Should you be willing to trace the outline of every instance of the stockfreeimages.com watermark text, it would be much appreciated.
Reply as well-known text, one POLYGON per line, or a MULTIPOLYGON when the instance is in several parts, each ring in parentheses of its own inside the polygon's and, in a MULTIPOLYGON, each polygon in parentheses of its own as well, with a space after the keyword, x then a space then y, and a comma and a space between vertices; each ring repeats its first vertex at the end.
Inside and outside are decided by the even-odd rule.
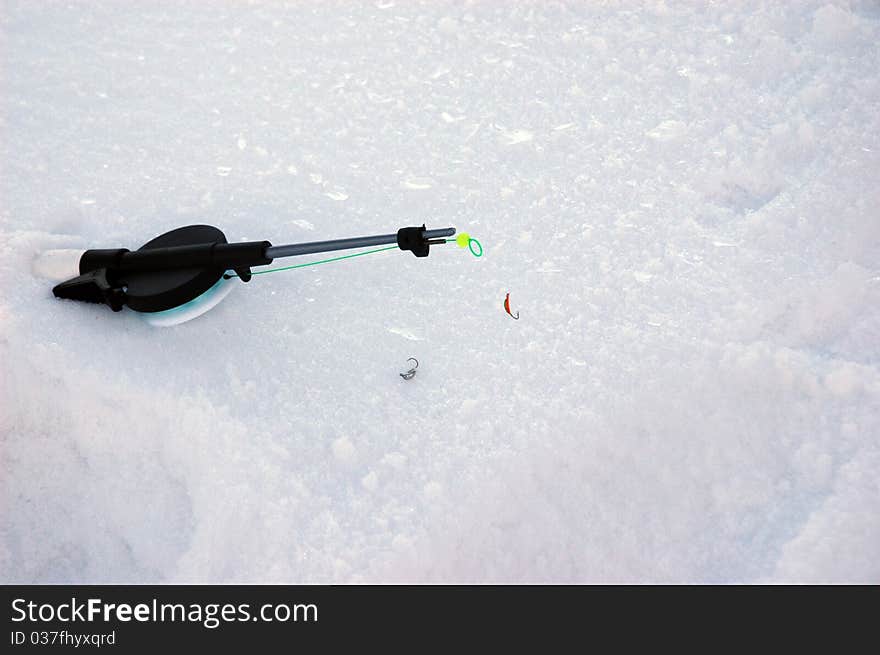
POLYGON ((81 601, 76 598, 60 603, 38 603, 21 598, 12 601, 12 621, 36 623, 47 622, 75 623, 114 622, 183 622, 198 623, 208 629, 215 629, 224 623, 237 622, 318 622, 318 609, 316 604, 288 603, 263 604, 253 609, 249 603, 234 604, 208 603, 162 603, 155 599, 145 603, 106 603, 99 598, 91 598, 81 601))

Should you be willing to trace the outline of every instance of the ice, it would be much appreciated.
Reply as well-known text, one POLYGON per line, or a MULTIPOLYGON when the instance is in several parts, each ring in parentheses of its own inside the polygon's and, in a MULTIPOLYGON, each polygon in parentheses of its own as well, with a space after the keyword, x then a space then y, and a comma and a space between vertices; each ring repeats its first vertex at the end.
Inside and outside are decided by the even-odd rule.
POLYGON ((84 251, 83 249, 53 249, 39 253, 32 262, 32 271, 35 276, 58 282, 79 276, 79 261, 84 251))
POLYGON ((821 7, 813 13, 812 35, 821 42, 828 45, 844 42, 852 38, 854 32, 857 28, 857 21, 847 8, 832 4, 828 4, 821 7))
POLYGON ((687 131, 687 127, 683 122, 674 120, 665 120, 649 131, 645 134, 653 139, 661 142, 672 141, 685 135, 687 131))
POLYGON ((880 184, 880 10, 870 1, 647 3, 398 3, 372 0, 334 5, 188 3, 171 10, 142 3, 4 3, 0 28, 3 45, 0 115, 0 582, 879 582, 880 578, 880 184), (158 330, 132 313, 52 298, 50 281, 34 273, 35 255, 52 250, 138 246, 164 231, 186 224, 217 224, 231 241, 267 238, 276 244, 378 234, 421 223, 469 232, 486 250, 480 259, 454 244, 434 246, 427 260, 394 251, 255 278, 196 321, 158 330), (401 381, 409 356, 421 362, 415 379, 401 381), (517 322, 501 306, 509 291, 517 322))
POLYGON ((406 179, 401 182, 401 186, 405 189, 414 190, 423 190, 432 188, 434 182, 429 178, 409 177, 411 178, 406 179))
POLYGON ((532 141, 535 135, 529 130, 521 129, 506 130, 502 129, 502 135, 501 139, 503 144, 510 146, 522 143, 526 143, 532 141))
POLYGON ((357 452, 355 447, 349 439, 345 437, 342 437, 332 442, 332 451, 334 455, 340 462, 349 463, 353 462, 356 457, 357 452))
POLYGON ((374 492, 378 489, 379 485, 379 480, 378 476, 375 471, 371 471, 361 479, 361 484, 367 491, 374 492))

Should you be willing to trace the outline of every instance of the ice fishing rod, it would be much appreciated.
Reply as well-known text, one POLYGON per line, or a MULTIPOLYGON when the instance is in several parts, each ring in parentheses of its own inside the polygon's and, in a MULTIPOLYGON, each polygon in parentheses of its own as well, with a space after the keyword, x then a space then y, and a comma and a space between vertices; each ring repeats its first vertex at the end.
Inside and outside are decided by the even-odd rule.
POLYGON ((225 280, 236 276, 244 282, 250 281, 253 274, 251 267, 268 265, 278 258, 396 243, 400 250, 410 251, 417 257, 428 257, 431 245, 447 243, 446 238, 455 234, 455 227, 427 230, 424 224, 420 227, 402 227, 397 233, 274 246, 268 241, 228 243, 221 229, 207 225, 192 225, 172 230, 153 239, 134 251, 123 248, 86 250, 78 258, 78 275, 53 287, 55 297, 93 303, 107 304, 113 311, 121 311, 125 305, 138 312, 151 313, 165 312, 197 302, 210 291, 216 290, 225 280))

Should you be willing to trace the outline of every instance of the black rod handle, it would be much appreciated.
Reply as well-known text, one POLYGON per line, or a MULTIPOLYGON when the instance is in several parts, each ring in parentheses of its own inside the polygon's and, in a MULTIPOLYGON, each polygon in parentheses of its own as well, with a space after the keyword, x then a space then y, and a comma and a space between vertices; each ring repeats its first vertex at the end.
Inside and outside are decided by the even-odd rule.
POLYGON ((270 264, 273 260, 265 254, 272 244, 267 241, 237 243, 209 243, 158 248, 134 251, 123 249, 98 249, 85 251, 79 260, 80 273, 84 274, 102 268, 117 272, 141 272, 196 268, 215 269, 221 270, 243 268, 270 264))

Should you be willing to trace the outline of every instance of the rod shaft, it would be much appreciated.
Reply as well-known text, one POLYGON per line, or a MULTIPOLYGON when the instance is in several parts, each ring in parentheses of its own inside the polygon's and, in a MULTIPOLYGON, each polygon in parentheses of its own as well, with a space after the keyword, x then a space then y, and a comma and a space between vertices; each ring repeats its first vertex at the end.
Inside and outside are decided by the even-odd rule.
MULTIPOLYGON (((264 255, 270 259, 316 253, 397 243, 397 233, 390 234, 351 238, 274 246, 267 248, 264 255)), ((423 236, 427 239, 446 237, 455 235, 455 228, 443 228, 445 229, 426 230, 423 236)))

